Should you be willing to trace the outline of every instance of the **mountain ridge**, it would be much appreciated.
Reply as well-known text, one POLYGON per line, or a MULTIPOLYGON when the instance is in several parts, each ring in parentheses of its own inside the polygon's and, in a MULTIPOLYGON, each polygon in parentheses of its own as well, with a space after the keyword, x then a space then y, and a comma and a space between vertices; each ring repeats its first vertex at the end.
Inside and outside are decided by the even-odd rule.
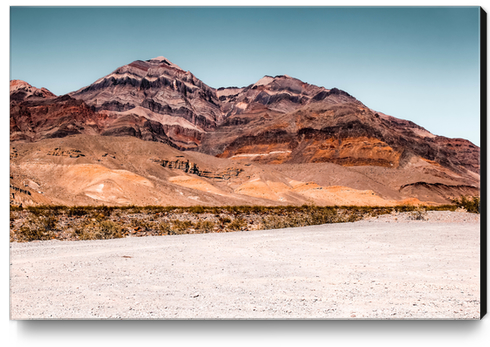
MULTIPOLYGON (((466 139, 453 139, 435 135, 417 124, 373 110, 348 93, 335 87, 330 89, 307 83, 287 75, 265 76, 249 86, 212 88, 189 72, 161 56, 146 60, 137 60, 116 69, 89 85, 64 95, 56 96, 45 88, 36 88, 23 81, 11 81, 10 120, 10 145, 22 143, 43 143, 50 139, 84 138, 84 136, 124 137, 162 143, 184 153, 224 160, 229 172, 264 165, 276 174, 257 177, 257 183, 247 183, 244 175, 239 175, 241 184, 217 188, 211 177, 220 176, 223 171, 212 167, 190 170, 194 172, 206 172, 199 180, 212 180, 206 185, 186 171, 165 184, 172 186, 183 184, 191 187, 205 187, 219 195, 226 191, 233 192, 233 201, 242 201, 242 195, 259 197, 276 196, 274 203, 305 203, 305 196, 300 194, 303 179, 311 176, 298 170, 292 177, 282 168, 295 167, 311 170, 315 168, 329 168, 321 175, 334 172, 357 176, 359 181, 337 178, 328 181, 318 175, 311 178, 323 193, 308 193, 315 203, 324 202, 328 185, 350 187, 357 190, 370 189, 384 199, 415 199, 443 203, 459 192, 474 193, 479 189, 480 149, 466 139), (397 174, 404 179, 394 179, 390 189, 384 191, 378 173, 386 176, 397 174), (335 165, 353 169, 350 171, 334 170, 335 165)), ((158 163, 175 162, 169 169, 190 165, 171 158, 158 158, 158 163)), ((114 173, 122 182, 102 183, 111 186, 114 192, 128 183, 114 173)), ((128 170, 153 182, 146 172, 135 171, 128 170)), ((91 165, 99 165, 99 160, 93 155, 91 165)), ((97 196, 89 188, 88 196, 97 196)), ((207 196, 205 201, 216 201, 207 196)), ((52 160, 49 156, 41 160, 52 160)), ((146 200, 140 197, 139 203, 146 200)))

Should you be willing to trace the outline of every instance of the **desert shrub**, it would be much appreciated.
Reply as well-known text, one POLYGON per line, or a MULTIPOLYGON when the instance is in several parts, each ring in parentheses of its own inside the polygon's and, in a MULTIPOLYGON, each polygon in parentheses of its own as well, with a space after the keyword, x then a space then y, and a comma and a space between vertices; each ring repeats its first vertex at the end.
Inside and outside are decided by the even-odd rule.
POLYGON ((227 213, 231 213, 233 214, 237 213, 241 210, 243 206, 225 206, 222 208, 223 212, 227 213))
POLYGON ((337 212, 337 215, 335 219, 332 218, 332 223, 351 222, 355 222, 361 220, 366 216, 370 216, 375 213, 374 210, 365 211, 367 210, 360 208, 348 208, 346 209, 342 209, 341 212, 337 212))
POLYGON ((143 207, 141 211, 146 214, 151 214, 159 212, 159 211, 161 207, 159 206, 151 205, 147 205, 143 207))
POLYGON ((197 221, 194 226, 197 232, 202 233, 208 233, 213 231, 216 224, 210 221, 197 221))
POLYGON ((452 205, 446 204, 445 205, 429 206, 427 206, 425 207, 427 211, 454 211, 458 208, 456 205, 452 205))
POLYGON ((467 212, 480 214, 480 197, 476 196, 471 197, 461 196, 462 197, 458 198, 452 200, 453 204, 457 206, 457 207, 464 208, 467 212))
POLYGON ((293 213, 289 214, 283 213, 278 214, 273 214, 262 217, 261 226, 265 229, 275 229, 295 227, 311 225, 313 224, 312 214, 308 213, 293 213))
POLYGON ((199 205, 195 206, 192 206, 188 208, 188 211, 192 213, 194 213, 201 214, 205 212, 205 208, 203 206, 199 205))
POLYGON ((221 211, 221 208, 219 207, 213 206, 208 208, 208 212, 215 215, 219 215, 221 211))
POLYGON ((123 237, 122 232, 122 228, 118 224, 114 222, 109 220, 106 220, 99 223, 99 228, 98 233, 102 239, 120 238, 123 237))
POLYGON ((89 209, 85 207, 81 206, 74 206, 68 209, 68 216, 73 217, 78 217, 83 216, 89 213, 89 209))
POLYGON ((138 218, 132 218, 129 224, 133 229, 139 229, 139 231, 146 231, 152 229, 153 223, 144 219, 138 218))
POLYGON ((125 206, 124 209, 129 213, 133 213, 133 214, 137 213, 141 213, 143 211, 143 207, 139 206, 131 205, 127 206, 125 206))
MULTIPOLYGON (((388 214, 394 211, 395 209, 394 207, 374 206, 351 206, 347 207, 343 207, 346 213, 344 214, 351 214, 355 216, 355 219, 369 216, 372 217, 376 217, 380 215, 387 214, 388 214)), ((352 218, 354 217, 350 217, 348 218, 352 218)))
POLYGON ((228 224, 232 222, 231 218, 230 218, 226 216, 224 217, 219 217, 219 221, 223 227, 226 224, 228 224))
POLYGON ((270 208, 265 206, 253 205, 255 206, 247 206, 246 209, 247 213, 262 214, 267 212, 270 211, 270 208))
POLYGON ((286 218, 276 215, 268 215, 264 217, 262 217, 261 224, 261 229, 278 229, 290 227, 290 223, 289 222, 286 218))
POLYGON ((343 208, 340 213, 338 207, 321 207, 304 205, 299 208, 297 207, 278 210, 277 212, 266 215, 261 218, 261 228, 266 229, 274 229, 296 227, 344 222, 353 222, 362 219, 366 213, 359 209, 343 208))
POLYGON ((153 215, 158 213, 167 212, 171 211, 171 210, 175 209, 175 207, 169 206, 150 205, 144 206, 140 211, 149 215, 153 215))
POLYGON ((46 216, 50 215, 50 212, 48 211, 48 207, 43 205, 36 205, 34 206, 28 206, 27 209, 29 212, 35 216, 46 216))
POLYGON ((24 242, 39 240, 49 240, 55 238, 56 223, 56 219, 52 216, 39 216, 33 215, 28 218, 26 222, 21 226, 17 235, 17 239, 20 241, 26 241, 24 242))
POLYGON ((405 205, 398 205, 394 207, 395 211, 400 212, 408 212, 416 210, 417 208, 416 206, 408 204, 403 204, 405 205))
POLYGON ((135 205, 125 205, 123 206, 119 206, 118 209, 125 212, 129 212, 132 208, 135 205))
POLYGON ((286 216, 281 214, 269 213, 271 214, 264 214, 261 218, 261 224, 260 228, 263 229, 280 229, 284 228, 291 227, 291 222, 290 218, 286 218, 286 216))
MULTIPOLYGON (((246 214, 260 214, 273 211, 275 207, 262 206, 252 205, 254 206, 246 205, 243 205, 239 206, 225 206, 221 208, 219 208, 221 213, 225 213, 227 212, 235 215, 246 214)), ((281 208, 283 207, 279 207, 277 208, 281 208)))
POLYGON ((46 215, 52 215, 57 216, 65 212, 66 209, 67 211, 67 207, 66 206, 58 205, 48 205, 44 206, 40 206, 41 211, 42 210, 41 214, 46 215))
POLYGON ((114 222, 110 220, 105 220, 101 221, 95 220, 95 221, 92 220, 85 222, 82 226, 75 228, 74 233, 76 237, 80 240, 89 240, 106 239, 123 238, 123 231, 121 226, 114 222))
POLYGON ((105 217, 110 217, 114 209, 114 207, 102 205, 103 206, 98 207, 97 210, 99 214, 105 217))
POLYGON ((309 211, 310 219, 310 224, 308 225, 315 225, 331 223, 336 223, 340 221, 339 217, 338 212, 336 209, 332 208, 323 208, 319 209, 313 209, 309 211))
POLYGON ((230 223, 226 226, 229 230, 236 231, 241 230, 247 227, 247 222, 241 217, 237 217, 230 223))
POLYGON ((172 234, 180 234, 189 233, 190 229, 193 227, 193 223, 190 221, 185 220, 187 221, 174 220, 173 222, 172 220, 171 233, 172 234))
POLYGON ((169 223, 162 222, 157 224, 156 229, 157 235, 168 235, 172 234, 172 232, 171 227, 169 223))

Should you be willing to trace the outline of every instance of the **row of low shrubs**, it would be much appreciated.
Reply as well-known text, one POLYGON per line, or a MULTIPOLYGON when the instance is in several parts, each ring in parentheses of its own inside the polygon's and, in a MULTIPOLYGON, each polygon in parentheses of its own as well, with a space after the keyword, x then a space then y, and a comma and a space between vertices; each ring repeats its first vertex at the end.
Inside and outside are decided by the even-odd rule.
MULTIPOLYGON (((123 221, 95 218, 90 218, 80 221, 70 228, 68 239, 85 240, 110 239, 126 237, 131 233, 155 235, 174 235, 194 233, 209 233, 217 230, 228 231, 244 230, 248 224, 244 219, 239 217, 233 220, 225 218, 224 222, 200 221, 193 222, 188 220, 181 220, 177 219, 169 221, 150 221, 143 219, 134 219, 127 226, 123 221)), ((18 230, 11 228, 10 233, 10 237, 11 241, 25 242, 39 240, 48 240, 60 238, 61 229, 56 216, 30 215, 18 230)))
MULTIPOLYGON (((89 215, 95 215, 110 216, 114 213, 133 214, 178 213, 187 213, 202 214, 206 213, 215 214, 230 214, 234 215, 253 214, 258 214, 263 215, 267 214, 312 213, 312 211, 323 212, 329 210, 345 210, 354 211, 357 213, 388 213, 392 211, 401 212, 410 212, 420 207, 406 204, 389 207, 369 206, 332 206, 324 207, 312 205, 292 206, 222 206, 218 207, 200 206, 181 207, 169 206, 107 206, 103 205, 97 206, 73 206, 43 205, 29 206, 24 208, 16 206, 11 206, 10 211, 28 211, 33 214, 38 216, 43 215, 66 215, 72 217, 77 217, 89 215)), ((421 207, 427 210, 453 210, 459 207, 464 207, 470 212, 474 212, 479 213, 480 197, 474 197, 468 198, 464 197, 454 200, 454 205, 424 206, 421 207)))
POLYGON ((122 207, 110 206, 30 206, 25 208, 11 207, 11 223, 15 221, 18 212, 28 213, 26 221, 14 231, 11 226, 11 240, 20 242, 58 238, 62 231, 58 224, 59 216, 67 217, 73 221, 70 231, 69 239, 87 240, 121 238, 133 233, 156 235, 171 235, 191 233, 205 233, 219 231, 227 232, 248 229, 252 220, 259 221, 259 225, 255 224, 253 229, 273 229, 345 222, 353 222, 369 216, 376 216, 396 212, 412 212, 414 219, 425 219, 426 211, 443 210, 455 210, 462 207, 471 212, 479 213, 480 205, 480 197, 462 197, 450 205, 428 206, 402 205, 389 207, 367 206, 331 206, 325 207, 309 205, 297 206, 227 206, 215 207, 197 206, 191 207, 145 206, 126 206, 122 207), (214 221, 197 219, 197 221, 177 219, 176 214, 191 216, 206 214, 215 215, 214 221), (175 214, 174 219, 163 221, 160 217, 169 213, 175 214), (128 215, 139 216, 131 219, 129 223, 118 217, 128 215))
POLYGON ((277 214, 300 213, 315 211, 338 210, 347 210, 362 213, 388 213, 393 211, 400 212, 409 212, 421 208, 432 211, 439 210, 454 210, 459 207, 465 208, 470 212, 474 212, 479 213, 480 197, 462 197, 459 199, 454 199, 452 205, 424 206, 408 205, 399 205, 387 207, 373 206, 329 206, 325 207, 312 205, 292 206, 222 206, 218 207, 200 206, 181 207, 167 206, 107 206, 103 205, 95 206, 68 206, 46 205, 29 206, 24 208, 16 206, 11 206, 10 211, 27 211, 35 215, 66 215, 71 217, 75 216, 98 215, 109 216, 114 213, 135 214, 178 213, 187 213, 202 214, 206 213, 217 214, 231 214, 235 215, 244 214, 269 214, 273 213, 277 214))

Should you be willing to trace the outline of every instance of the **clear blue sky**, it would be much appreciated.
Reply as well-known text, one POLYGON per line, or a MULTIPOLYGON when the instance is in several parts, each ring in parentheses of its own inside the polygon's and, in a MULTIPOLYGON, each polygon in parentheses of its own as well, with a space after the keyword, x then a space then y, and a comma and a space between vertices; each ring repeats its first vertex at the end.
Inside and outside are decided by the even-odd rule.
POLYGON ((336 87, 346 91, 371 108, 396 117, 413 121, 437 135, 466 138, 479 146, 480 114, 479 100, 480 78, 479 43, 479 7, 374 7, 242 8, 202 7, 186 8, 164 7, 65 7, 10 7, 10 79, 21 79, 37 87, 46 87, 58 96, 88 85, 119 67, 138 59, 144 60, 162 55, 213 87, 245 86, 253 83, 265 75, 287 74, 313 84, 330 88, 336 87))

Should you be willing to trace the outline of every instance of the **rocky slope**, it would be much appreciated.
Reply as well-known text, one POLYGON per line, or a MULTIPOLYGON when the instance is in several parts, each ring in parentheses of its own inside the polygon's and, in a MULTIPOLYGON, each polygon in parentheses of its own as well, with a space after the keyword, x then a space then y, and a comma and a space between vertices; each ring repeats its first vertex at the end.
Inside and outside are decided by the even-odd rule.
POLYGON ((81 100, 74 99, 68 95, 43 99, 35 99, 16 102, 11 100, 10 109, 10 141, 25 141, 32 142, 48 138, 61 138, 73 134, 132 136, 146 140, 172 144, 161 123, 131 114, 127 115, 116 115, 97 112, 81 100))
POLYGON ((44 88, 38 89, 22 81, 11 81, 10 123, 12 187, 13 201, 19 203, 43 203, 47 201, 72 204, 104 203, 119 204, 293 204, 384 204, 408 200, 444 203, 459 195, 479 195, 480 148, 465 140, 436 136, 416 124, 374 111, 347 93, 335 88, 329 89, 309 84, 288 76, 266 76, 250 86, 213 89, 162 56, 145 61, 137 61, 121 67, 90 85, 67 95, 56 96, 44 88), (31 195, 21 192, 30 186, 24 182, 49 183, 53 190, 29 190, 31 195), (121 150, 124 142, 136 146, 133 155, 121 150), (161 155, 155 156, 148 154, 159 151, 161 155), (110 152, 119 159, 111 159, 110 152), (160 144, 151 144, 135 138, 160 144))
POLYGON ((447 177, 437 177, 425 170, 429 164, 423 161, 413 161, 403 168, 390 168, 375 166, 343 166, 331 163, 286 164, 277 165, 239 162, 224 158, 218 158, 197 152, 181 151, 162 143, 121 136, 116 137, 78 134, 59 138, 44 139, 34 142, 16 141, 11 143, 10 164, 10 198, 12 204, 110 205, 173 205, 180 206, 203 205, 300 205, 304 204, 327 205, 376 205, 381 206, 411 203, 445 203, 463 193, 467 195, 479 195, 478 180, 469 183, 467 178, 448 171, 447 177))
MULTIPOLYGON (((95 205, 99 204, 122 205, 130 204, 145 205, 177 205, 181 206, 198 205, 276 205, 314 203, 320 205, 333 205, 340 201, 352 204, 363 201, 370 204, 383 205, 396 203, 371 191, 341 187, 328 187, 291 178, 278 171, 267 169, 259 165, 238 163, 227 159, 221 159, 195 152, 183 152, 162 143, 140 140, 133 137, 117 137, 90 135, 73 135, 62 138, 45 139, 33 143, 25 142, 14 142, 11 148, 11 202, 19 204, 45 203, 74 205, 95 205), (339 193, 343 189, 347 191, 339 193)), ((401 195, 394 195, 401 200, 401 195)))

